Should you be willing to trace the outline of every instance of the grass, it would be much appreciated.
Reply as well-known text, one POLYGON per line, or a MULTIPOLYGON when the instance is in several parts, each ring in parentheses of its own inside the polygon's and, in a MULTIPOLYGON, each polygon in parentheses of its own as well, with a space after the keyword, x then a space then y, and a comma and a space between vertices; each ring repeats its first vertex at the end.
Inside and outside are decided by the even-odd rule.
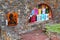
POLYGON ((49 25, 48 24, 46 25, 47 31, 54 32, 60 33, 60 24, 57 24, 49 25))

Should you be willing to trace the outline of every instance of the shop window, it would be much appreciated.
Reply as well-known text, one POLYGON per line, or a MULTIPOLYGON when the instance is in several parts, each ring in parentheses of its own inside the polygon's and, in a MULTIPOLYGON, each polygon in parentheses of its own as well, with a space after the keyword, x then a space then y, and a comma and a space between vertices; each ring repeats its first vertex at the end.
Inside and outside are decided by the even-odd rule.
POLYGON ((46 4, 38 4, 38 7, 34 7, 31 11, 31 13, 29 17, 29 23, 32 23, 37 21, 37 22, 50 20, 52 17, 52 11, 50 7, 51 6, 49 6, 46 4))

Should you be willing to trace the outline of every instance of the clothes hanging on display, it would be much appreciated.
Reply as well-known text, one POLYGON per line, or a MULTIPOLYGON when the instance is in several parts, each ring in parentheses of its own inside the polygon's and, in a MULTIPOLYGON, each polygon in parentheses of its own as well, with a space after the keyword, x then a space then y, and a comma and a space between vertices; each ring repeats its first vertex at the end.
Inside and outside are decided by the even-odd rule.
POLYGON ((37 15, 37 22, 40 21, 41 21, 41 15, 37 15))
POLYGON ((33 22, 38 21, 36 22, 40 21, 44 21, 48 20, 52 18, 52 13, 50 7, 48 5, 42 4, 41 5, 39 4, 36 8, 35 6, 31 13, 32 17, 30 15, 29 20, 31 22, 33 22))
POLYGON ((34 8, 31 13, 31 15, 34 15, 34 8))
POLYGON ((41 13, 41 9, 38 9, 39 16, 41 13))
POLYGON ((37 15, 38 15, 38 9, 34 9, 34 14, 37 15))
POLYGON ((43 15, 44 14, 45 14, 46 9, 44 7, 42 10, 43 15))
POLYGON ((41 14, 41 21, 45 21, 46 19, 46 14, 41 14))
POLYGON ((46 14, 46 20, 49 20, 49 14, 46 14))
POLYGON ((30 19, 31 23, 36 21, 37 19, 36 15, 33 15, 30 19))
POLYGON ((46 12, 48 15, 49 11, 49 8, 46 8, 46 12))

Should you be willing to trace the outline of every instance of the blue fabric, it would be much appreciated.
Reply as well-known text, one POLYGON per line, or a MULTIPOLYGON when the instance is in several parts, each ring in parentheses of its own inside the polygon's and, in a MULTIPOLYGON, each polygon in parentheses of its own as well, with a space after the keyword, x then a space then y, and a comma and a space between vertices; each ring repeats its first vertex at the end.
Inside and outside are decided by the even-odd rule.
POLYGON ((47 13, 46 16, 46 20, 49 20, 49 17, 47 13))
POLYGON ((46 14, 41 14, 41 20, 44 21, 46 20, 46 14))
POLYGON ((31 15, 34 15, 34 10, 32 10, 31 15))

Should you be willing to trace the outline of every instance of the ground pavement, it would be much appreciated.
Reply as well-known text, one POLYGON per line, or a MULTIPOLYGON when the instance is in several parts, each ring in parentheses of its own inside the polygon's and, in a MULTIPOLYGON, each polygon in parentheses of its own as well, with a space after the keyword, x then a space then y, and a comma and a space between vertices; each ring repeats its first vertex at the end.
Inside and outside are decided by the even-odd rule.
MULTIPOLYGON (((22 40, 49 40, 48 36, 41 31, 42 30, 36 30, 29 33, 23 34, 22 35, 22 40)), ((60 40, 59 38, 55 37, 51 37, 51 40, 60 40)))

